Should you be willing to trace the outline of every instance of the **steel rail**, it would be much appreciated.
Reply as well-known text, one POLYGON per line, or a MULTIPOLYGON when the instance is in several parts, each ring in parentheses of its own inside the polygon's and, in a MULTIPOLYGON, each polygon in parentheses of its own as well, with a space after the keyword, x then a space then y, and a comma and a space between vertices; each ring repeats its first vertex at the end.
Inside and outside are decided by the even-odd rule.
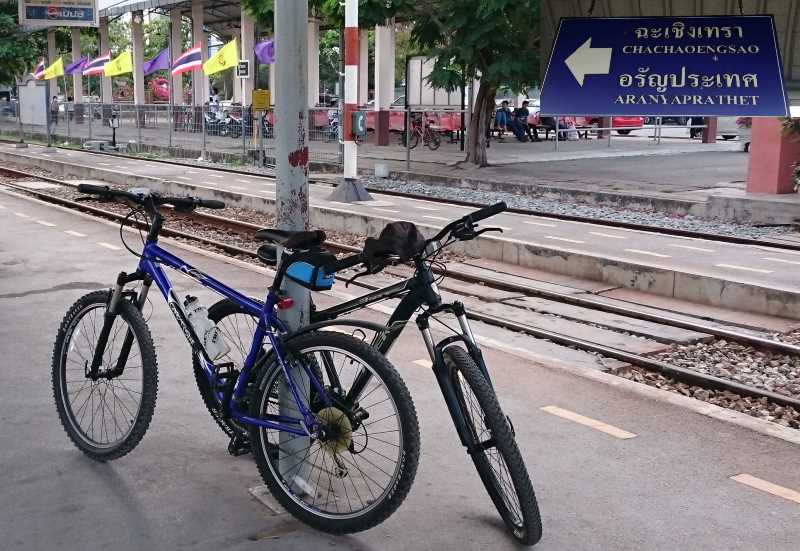
MULTIPOLYGON (((800 399, 787 396, 676 366, 647 357, 560 333, 478 312, 470 312, 469 317, 475 320, 550 341, 563 346, 571 346, 642 367, 686 383, 710 389, 731 392, 738 395, 767 399, 777 404, 792 407, 800 411, 800 399)), ((45 201, 94 214, 101 217, 124 221, 125 215, 22 186, 12 183, 4 183, 3 185, 31 194, 45 201)), ((165 236, 182 238, 201 242, 234 254, 256 258, 257 254, 253 251, 178 230, 166 228, 162 231, 165 236)), ((244 222, 240 222, 202 213, 193 213, 215 224, 222 223, 226 225, 239 224, 249 230, 261 227, 244 222)), ((778 344, 798 350, 795 346, 750 336, 735 334, 739 336, 759 341, 759 345, 773 347, 778 344)), ((524 288, 525 292, 537 294, 551 298, 565 298, 559 293, 524 288)), ((611 312, 627 314, 628 310, 584 300, 584 305, 591 302, 593 307, 609 307, 611 312)), ((701 326, 666 317, 666 326, 678 321, 688 329, 697 328, 701 326)), ((147 224, 128 218, 127 223, 135 227, 146 228, 147 224)), ((663 322, 664 318, 642 312, 637 312, 657 322, 663 322)), ((356 284, 364 288, 374 290, 379 288, 363 281, 356 284)), ((470 275, 459 274, 474 281, 486 281, 470 275)), ((724 330, 704 326, 707 332, 724 330)), ((735 332, 724 331, 725 335, 732 339, 735 332)), ((349 250, 358 250, 349 246, 334 243, 349 250)), ((49 179, 62 185, 73 186, 72 184, 49 179)), ((7 169, 3 167, 0 172, 21 172, 7 169)), ((510 287, 507 282, 503 287, 510 287)))

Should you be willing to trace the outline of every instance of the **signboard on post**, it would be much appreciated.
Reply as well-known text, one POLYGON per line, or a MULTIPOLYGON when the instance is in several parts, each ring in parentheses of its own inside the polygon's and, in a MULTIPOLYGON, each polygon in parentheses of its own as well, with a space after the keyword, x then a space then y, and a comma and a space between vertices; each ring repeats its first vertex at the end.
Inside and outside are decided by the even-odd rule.
POLYGON ((561 19, 542 88, 540 113, 548 115, 745 116, 788 116, 788 106, 774 22, 772 16, 720 16, 714 17, 569 18, 561 19))
POLYGON ((245 78, 249 78, 249 66, 250 68, 249 60, 239 60, 236 69, 236 73, 237 77, 244 79, 245 78))
POLYGON ((254 110, 267 110, 270 105, 270 91, 265 89, 254 89, 252 97, 252 106, 254 110))
POLYGON ((25 28, 64 27, 98 27, 98 15, 97 0, 18 0, 19 16, 19 24, 25 28))

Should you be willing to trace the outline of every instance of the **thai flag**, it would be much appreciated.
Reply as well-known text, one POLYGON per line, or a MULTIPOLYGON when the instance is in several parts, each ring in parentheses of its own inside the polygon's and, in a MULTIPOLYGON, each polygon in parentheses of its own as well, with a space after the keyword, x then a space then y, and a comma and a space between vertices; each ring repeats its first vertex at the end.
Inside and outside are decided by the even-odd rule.
POLYGON ((82 73, 85 76, 93 76, 97 75, 102 76, 104 75, 104 68, 105 64, 109 62, 111 57, 110 51, 95 59, 89 61, 85 66, 82 73))
POLYGON ((174 76, 201 68, 203 63, 202 54, 202 49, 200 44, 196 44, 194 47, 181 54, 172 64, 171 74, 174 76))
POLYGON ((35 79, 42 79, 44 75, 45 69, 45 63, 44 59, 42 59, 35 68, 32 74, 35 79))

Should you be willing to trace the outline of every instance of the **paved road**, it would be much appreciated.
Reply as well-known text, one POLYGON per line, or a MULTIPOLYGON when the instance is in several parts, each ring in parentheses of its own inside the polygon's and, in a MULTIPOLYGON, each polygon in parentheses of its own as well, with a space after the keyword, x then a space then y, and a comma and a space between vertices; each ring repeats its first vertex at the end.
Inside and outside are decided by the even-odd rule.
MULTIPOLYGON (((751 246, 721 243, 613 228, 585 223, 562 221, 509 213, 491 218, 490 224, 504 228, 504 232, 495 242, 516 241, 552 250, 555 263, 560 253, 586 255, 649 268, 671 270, 681 273, 696 274, 753 285, 800 292, 796 269, 800 264, 800 253, 769 250, 751 246)), ((196 186, 238 194, 245 193, 274 199, 275 181, 254 175, 236 174, 209 169, 97 155, 80 151, 49 150, 34 145, 21 154, 51 161, 71 163, 174 181, 187 186, 196 186)), ((404 219, 436 229, 474 209, 459 206, 407 198, 374 194, 376 201, 357 204, 347 204, 326 200, 332 189, 326 185, 311 185, 311 205, 347 212, 355 212, 389 220, 404 219)), ((0 143, 0 151, 20 154, 12 146, 0 143)), ((669 294, 663 288, 658 293, 669 294)))
MULTIPOLYGON (((249 457, 232 458, 225 453, 226 442, 202 409, 190 372, 189 351, 164 305, 153 296, 155 304, 147 309, 159 357, 161 393, 152 426, 139 447, 123 459, 103 465, 89 461, 72 447, 57 420, 49 382, 51 345, 63 313, 79 295, 110 283, 119 269, 132 269, 135 260, 119 246, 117 228, 0 193, 0 358, 0 473, 0 548, 7 550, 73 549, 165 550, 184 549, 354 549, 365 550, 513 549, 454 434, 430 372, 415 362, 425 355, 419 336, 409 331, 390 356, 409 385, 420 416, 423 451, 419 474, 408 499, 391 519, 369 532, 335 539, 306 529, 285 515, 275 516, 249 496, 247 489, 261 483, 249 457)), ((800 489, 797 446, 641 396, 621 387, 607 386, 489 348, 485 354, 506 410, 514 419, 520 445, 534 480, 543 513, 545 537, 536 549, 560 551, 672 551, 676 549, 784 551, 795 547, 800 535, 800 504, 730 479, 744 473, 789 489, 800 489), (608 423, 603 431, 576 423, 575 413, 608 423)), ((189 261, 250 293, 263 293, 264 276, 194 254, 180 253, 189 261)), ((182 292, 189 292, 189 280, 174 279, 182 292)))

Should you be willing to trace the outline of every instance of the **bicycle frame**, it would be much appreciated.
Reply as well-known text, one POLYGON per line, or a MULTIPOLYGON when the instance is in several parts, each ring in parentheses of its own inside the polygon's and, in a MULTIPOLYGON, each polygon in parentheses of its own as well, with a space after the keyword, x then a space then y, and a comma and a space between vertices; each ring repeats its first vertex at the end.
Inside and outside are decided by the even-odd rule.
MULTIPOLYGON (((116 310, 118 301, 123 299, 125 285, 135 281, 143 281, 143 286, 136 300, 137 306, 141 309, 145 302, 150 285, 155 282, 195 353, 223 412, 241 423, 287 432, 301 436, 312 435, 315 418, 301 398, 297 385, 286 362, 286 354, 280 334, 287 335, 287 328, 276 315, 277 294, 271 287, 263 304, 246 296, 206 274, 157 245, 157 235, 160 224, 155 224, 143 250, 137 270, 132 274, 120 273, 115 290, 109 302, 106 318, 95 355, 101 357, 116 310), (227 364, 216 365, 208 356, 200 339, 189 322, 184 308, 163 266, 177 270, 192 278, 205 287, 237 303, 248 314, 258 319, 249 351, 231 392, 218 391, 219 370, 227 364), (251 417, 239 409, 238 403, 243 397, 253 369, 266 339, 270 342, 302 419, 280 415, 267 415, 263 418, 251 417)), ((318 378, 307 366, 303 365, 304 372, 327 408, 332 402, 318 378)), ((115 372, 121 373, 134 338, 128 329, 115 372)))
MULTIPOLYGON (((471 330, 463 303, 442 303, 434 275, 424 260, 416 260, 417 272, 413 277, 385 288, 376 290, 357 298, 311 314, 311 324, 302 331, 308 331, 331 325, 358 325, 352 321, 337 318, 389 298, 403 297, 384 328, 376 331, 371 344, 386 356, 409 320, 422 305, 428 306, 428 310, 417 316, 416 323, 422 335, 432 363, 432 368, 462 443, 471 454, 473 450, 474 438, 460 406, 450 373, 444 362, 443 351, 446 347, 458 341, 462 342, 489 384, 493 386, 480 349, 471 330), (430 329, 429 320, 431 316, 443 312, 453 313, 458 321, 461 332, 435 343, 430 329)), ((369 382, 371 375, 363 369, 353 381, 346 400, 350 400, 359 395, 369 382)))

